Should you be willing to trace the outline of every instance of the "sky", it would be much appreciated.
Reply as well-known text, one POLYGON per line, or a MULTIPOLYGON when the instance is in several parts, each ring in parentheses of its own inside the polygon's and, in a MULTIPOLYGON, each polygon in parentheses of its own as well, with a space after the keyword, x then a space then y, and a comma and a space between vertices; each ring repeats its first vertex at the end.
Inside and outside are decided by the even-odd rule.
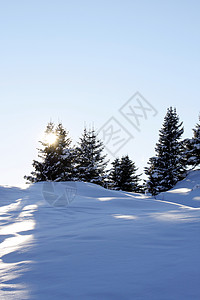
POLYGON ((175 107, 185 128, 184 137, 192 137, 192 129, 198 121, 200 93, 199 85, 200 75, 200 37, 199 33, 200 23, 199 15, 200 1, 161 1, 133 0, 71 1, 53 0, 16 1, 0 1, 0 118, 0 137, 1 141, 0 154, 1 165, 0 178, 0 185, 20 185, 24 183, 23 175, 29 175, 32 170, 32 161, 37 158, 37 149, 48 121, 61 122, 69 132, 74 144, 79 140, 85 126, 95 126, 107 146, 108 159, 112 160, 116 157, 128 154, 142 173, 150 157, 154 155, 154 150, 167 108, 171 106, 175 107), (109 136, 104 137, 108 124, 115 131, 119 130, 123 142, 111 149, 109 136), (137 119, 123 110, 130 109, 131 105, 133 112, 141 116, 137 119), (143 113, 139 104, 147 107, 143 113), (139 131, 136 125, 139 121, 139 131))

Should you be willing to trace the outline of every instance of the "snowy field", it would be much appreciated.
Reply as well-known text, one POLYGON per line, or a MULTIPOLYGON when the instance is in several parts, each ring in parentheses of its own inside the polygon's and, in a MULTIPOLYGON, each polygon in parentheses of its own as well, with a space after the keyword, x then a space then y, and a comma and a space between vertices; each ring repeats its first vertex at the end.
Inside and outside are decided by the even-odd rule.
MULTIPOLYGON (((106 190, 96 185, 84 183, 76 183, 75 197, 69 205, 64 207, 56 207, 49 204, 53 199, 53 193, 45 192, 43 183, 34 184, 26 189, 12 187, 0 187, 0 276, 1 280, 0 299, 5 300, 29 299, 40 300, 60 299, 79 300, 105 300, 109 299, 118 300, 134 299, 151 300, 200 300, 200 171, 193 171, 171 191, 161 194, 154 199, 143 195, 106 190)), ((62 197, 62 186, 58 182, 54 196, 58 193, 60 187, 62 197)))

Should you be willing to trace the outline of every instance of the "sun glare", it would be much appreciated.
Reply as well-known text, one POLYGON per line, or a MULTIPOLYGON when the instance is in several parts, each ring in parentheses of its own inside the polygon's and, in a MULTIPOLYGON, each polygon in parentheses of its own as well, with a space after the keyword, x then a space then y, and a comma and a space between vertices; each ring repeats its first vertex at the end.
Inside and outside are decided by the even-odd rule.
POLYGON ((52 133, 50 133, 46 135, 46 142, 50 145, 52 145, 56 142, 57 138, 56 134, 52 133))

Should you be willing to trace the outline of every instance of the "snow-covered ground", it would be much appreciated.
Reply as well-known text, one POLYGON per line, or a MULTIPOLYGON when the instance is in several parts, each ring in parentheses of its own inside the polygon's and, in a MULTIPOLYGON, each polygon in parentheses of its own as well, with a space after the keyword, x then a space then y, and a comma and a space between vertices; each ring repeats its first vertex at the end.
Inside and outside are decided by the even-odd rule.
POLYGON ((39 300, 61 299, 78 300, 136 299, 153 300, 200 300, 200 294, 200 171, 195 171, 190 173, 186 179, 178 183, 174 189, 167 193, 163 193, 155 199, 136 194, 106 190, 96 185, 85 183, 76 183, 74 194, 71 197, 72 202, 67 206, 56 207, 54 196, 60 193, 63 202, 69 195, 63 194, 65 187, 58 183, 54 185, 55 191, 46 189, 42 183, 35 184, 26 189, 0 187, 0 277, 1 281, 0 300, 30 299, 39 300), (54 202, 54 206, 49 205, 54 202))
POLYGON ((183 180, 177 183, 175 187, 169 191, 159 194, 156 198, 185 205, 187 206, 196 207, 196 208, 200 207, 200 170, 196 170, 194 171, 190 171, 187 177, 183 180))

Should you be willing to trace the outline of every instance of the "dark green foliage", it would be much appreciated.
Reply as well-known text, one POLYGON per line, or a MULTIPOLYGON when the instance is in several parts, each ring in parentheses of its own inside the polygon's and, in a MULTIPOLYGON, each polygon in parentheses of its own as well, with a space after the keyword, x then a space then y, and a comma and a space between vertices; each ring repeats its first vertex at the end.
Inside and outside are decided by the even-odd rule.
POLYGON ((151 157, 149 160, 148 164, 151 165, 147 168, 145 168, 145 174, 148 175, 148 180, 146 183, 146 187, 147 191, 153 195, 155 195, 159 193, 161 189, 160 184, 161 180, 160 180, 161 178, 158 171, 159 161, 158 157, 151 157))
MULTIPOLYGON (((46 138, 51 134, 56 135, 56 140, 51 143, 45 138, 40 143, 42 147, 38 151, 39 160, 33 160, 34 171, 30 174, 32 175, 23 177, 29 182, 48 181, 59 181, 78 180, 98 184, 112 189, 137 192, 143 192, 144 186, 139 185, 139 175, 136 175, 137 168, 134 163, 129 159, 128 155, 124 156, 120 159, 116 158, 113 164, 108 177, 106 169, 108 162, 104 160, 107 156, 103 154, 104 148, 103 143, 99 140, 94 130, 84 130, 76 148, 71 148, 71 141, 68 137, 68 133, 63 127, 61 123, 56 126, 51 121, 47 126, 45 132, 46 138)), ((148 164, 149 166, 145 168, 145 173, 148 177, 145 188, 153 195, 157 195, 159 193, 170 189, 180 180, 185 177, 186 166, 196 167, 200 165, 200 124, 197 124, 195 129, 193 129, 193 138, 182 141, 180 140, 183 133, 183 127, 175 110, 171 106, 167 111, 155 150, 155 156, 150 158, 148 164)))
POLYGON ((108 187, 112 189, 120 190, 121 173, 120 168, 120 162, 119 158, 116 158, 112 163, 112 167, 111 169, 108 178, 109 176, 108 183, 108 187))
MULTIPOLYGON (((200 123, 198 124, 196 124, 196 128, 194 129, 193 130, 193 138, 184 140, 183 144, 185 147, 185 159, 186 165, 194 168, 200 165, 200 123)), ((199 122, 200 120, 200 115, 199 117, 199 122)))
POLYGON ((135 167, 135 163, 129 159, 128 155, 121 157, 121 161, 117 158, 112 164, 112 168, 109 175, 110 181, 110 185, 112 189, 121 190, 131 192, 141 192, 141 188, 139 184, 140 179, 139 178, 140 175, 136 175, 136 171, 139 170, 135 167))
POLYGON ((97 138, 97 135, 94 130, 87 131, 85 127, 83 135, 78 143, 78 147, 76 149, 76 163, 75 167, 76 171, 76 179, 81 181, 90 182, 101 185, 104 185, 104 181, 106 177, 105 169, 108 163, 105 161, 106 155, 103 154, 104 147, 102 142, 97 138))
POLYGON ((180 180, 184 178, 185 170, 183 160, 183 148, 180 139, 184 131, 181 123, 179 123, 179 118, 176 112, 176 110, 171 107, 167 110, 167 113, 164 119, 163 127, 160 131, 159 140, 157 144, 155 149, 156 153, 155 157, 150 158, 149 163, 149 167, 145 168, 145 172, 149 178, 147 182, 147 189, 153 196, 161 192, 166 191, 170 189, 180 180))
POLYGON ((54 143, 49 143, 47 139, 44 139, 44 141, 39 141, 43 148, 39 149, 38 148, 40 161, 34 160, 33 163, 34 170, 30 176, 24 176, 29 182, 50 181, 62 181, 71 180, 73 176, 72 172, 73 170, 73 150, 70 148, 71 140, 67 137, 68 133, 63 127, 61 123, 55 128, 54 123, 50 122, 47 126, 45 133, 45 137, 47 137, 52 134, 52 135, 56 135, 56 139, 54 143))

